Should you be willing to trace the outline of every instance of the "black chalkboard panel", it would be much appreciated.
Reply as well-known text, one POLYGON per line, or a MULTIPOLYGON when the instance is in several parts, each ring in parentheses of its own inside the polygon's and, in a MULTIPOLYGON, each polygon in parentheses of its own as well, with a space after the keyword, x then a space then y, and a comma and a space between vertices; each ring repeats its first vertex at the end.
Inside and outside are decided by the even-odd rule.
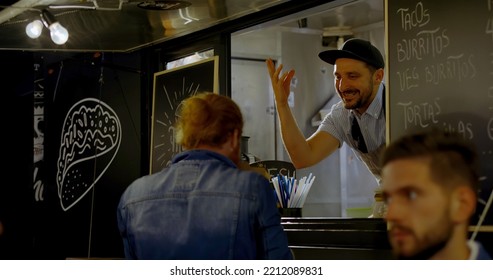
MULTIPOLYGON (((452 131, 458 131, 466 138, 474 141, 478 147, 481 161, 481 186, 478 216, 486 204, 493 188, 493 1, 465 1, 461 0, 441 1, 428 0, 424 1, 409 0, 391 1, 386 0, 386 5, 388 69, 387 74, 389 94, 389 133, 390 141, 404 134, 433 127, 438 127, 452 131)), ((490 209, 486 223, 493 224, 493 210, 490 209)))
POLYGON ((182 151, 181 146, 176 143, 175 136, 175 113, 178 107, 183 100, 198 93, 207 91, 217 93, 218 85, 218 56, 214 56, 194 63, 163 71, 154 74, 154 82, 151 141, 150 173, 154 173, 170 165, 173 156, 182 151))

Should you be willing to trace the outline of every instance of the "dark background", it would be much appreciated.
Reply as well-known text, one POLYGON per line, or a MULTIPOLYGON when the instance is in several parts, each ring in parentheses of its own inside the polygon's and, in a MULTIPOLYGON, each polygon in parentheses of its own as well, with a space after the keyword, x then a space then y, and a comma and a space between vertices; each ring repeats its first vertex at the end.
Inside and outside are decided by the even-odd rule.
MULTIPOLYGON (((0 218, 4 226, 4 233, 0 238, 0 258, 5 259, 55 259, 78 258, 123 258, 123 250, 116 224, 116 208, 121 194, 128 185, 141 174, 141 97, 140 92, 141 74, 133 67, 140 67, 140 60, 138 54, 104 54, 98 53, 76 54, 39 54, 15 52, 0 52, 8 70, 2 78, 5 89, 6 104, 16 110, 9 110, 9 115, 4 116, 7 154, 6 167, 3 171, 5 180, 12 181, 11 185, 4 184, 0 189, 0 218), (97 98, 110 106, 119 118, 122 128, 122 138, 119 150, 111 164, 94 186, 79 202, 66 211, 61 208, 56 181, 57 163, 62 127, 67 112, 74 103, 88 97, 97 98), (33 113, 34 63, 41 64, 43 81, 37 81, 44 86, 45 97, 44 120, 45 133, 44 146, 44 160, 41 164, 44 183, 41 200, 35 198, 33 187, 33 113), (21 73, 12 69, 22 69, 21 73)), ((90 173, 85 175, 95 180, 97 175, 90 173)), ((94 158, 93 165, 98 166, 98 158, 94 158)))

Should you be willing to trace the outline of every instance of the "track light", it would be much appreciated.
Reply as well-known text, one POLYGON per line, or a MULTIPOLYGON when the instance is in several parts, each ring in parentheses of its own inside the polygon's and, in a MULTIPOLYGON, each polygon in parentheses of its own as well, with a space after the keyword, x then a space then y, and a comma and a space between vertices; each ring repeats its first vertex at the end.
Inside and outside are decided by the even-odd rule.
POLYGON ((42 31, 43 25, 47 27, 50 31, 50 35, 52 40, 55 44, 61 45, 67 42, 69 35, 67 29, 63 27, 49 11, 44 8, 41 12, 41 20, 35 20, 26 26, 26 34, 31 38, 37 38, 41 35, 42 31))

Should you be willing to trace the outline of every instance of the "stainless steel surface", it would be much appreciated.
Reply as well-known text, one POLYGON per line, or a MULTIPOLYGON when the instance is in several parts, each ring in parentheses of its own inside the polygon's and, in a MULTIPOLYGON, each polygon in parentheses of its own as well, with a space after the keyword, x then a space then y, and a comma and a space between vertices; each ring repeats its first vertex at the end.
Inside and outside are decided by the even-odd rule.
MULTIPOLYGON (((45 50, 70 51, 104 51, 125 52, 156 44, 250 14, 284 3, 290 0, 199 0, 171 1, 159 0, 155 1, 139 0, 2 0, 0 6, 0 50, 26 50, 30 51, 45 50), (68 41, 65 45, 57 45, 51 41, 48 28, 44 28, 42 35, 36 39, 29 38, 25 32, 26 25, 35 19, 39 19, 41 9, 48 9, 70 33, 68 41)), ((328 1, 329 5, 341 3, 339 7, 324 10, 324 5, 281 19, 283 28, 299 28, 300 19, 307 18, 306 32, 312 30, 322 33, 328 29, 343 27, 356 28, 377 22, 383 22, 383 0, 347 1, 328 1)))
POLYGON ((134 50, 148 45, 155 44, 227 21, 282 3, 288 0, 237 0, 233 1, 219 0, 156 1, 136 0, 22 0, 18 1, 9 0, 0 2, 0 50, 39 50, 82 51, 109 51, 122 52, 134 50), (29 38, 25 32, 26 25, 35 19, 39 19, 40 9, 48 9, 70 33, 68 41, 65 45, 56 45, 51 40, 48 29, 44 28, 42 36, 36 39, 29 38))

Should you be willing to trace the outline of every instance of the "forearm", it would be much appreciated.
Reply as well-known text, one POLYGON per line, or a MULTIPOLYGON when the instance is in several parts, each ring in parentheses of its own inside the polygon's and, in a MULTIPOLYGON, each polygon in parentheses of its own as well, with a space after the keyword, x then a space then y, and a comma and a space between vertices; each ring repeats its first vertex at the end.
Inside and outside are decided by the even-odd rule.
POLYGON ((275 68, 272 59, 266 60, 274 94, 278 116, 280 123, 280 131, 284 146, 287 151, 294 166, 299 169, 312 165, 321 160, 315 151, 305 139, 305 137, 299 128, 289 106, 288 101, 290 90, 291 81, 295 73, 294 70, 290 70, 280 75, 283 67, 282 63, 278 68, 275 68))
POLYGON ((277 106, 277 112, 280 124, 280 131, 283 143, 286 150, 294 166, 299 169, 305 167, 309 165, 308 161, 310 152, 310 147, 306 140, 295 119, 288 104, 277 106))

